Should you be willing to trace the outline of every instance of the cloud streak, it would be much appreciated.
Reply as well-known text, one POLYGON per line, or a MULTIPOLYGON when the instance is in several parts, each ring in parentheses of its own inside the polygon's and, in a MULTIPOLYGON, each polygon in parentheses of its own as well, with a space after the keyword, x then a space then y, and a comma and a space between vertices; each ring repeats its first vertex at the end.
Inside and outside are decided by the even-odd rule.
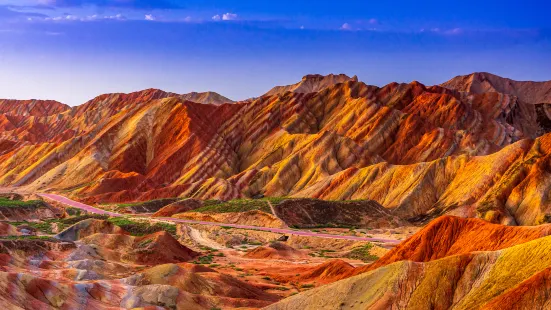
POLYGON ((37 5, 42 6, 58 8, 64 8, 79 7, 92 6, 110 8, 120 8, 143 9, 149 10, 154 9, 180 9, 184 7, 170 0, 39 0, 37 5))
POLYGON ((47 17, 28 17, 26 21, 35 22, 74 22, 78 21, 83 22, 104 21, 109 20, 124 21, 128 19, 122 14, 112 15, 91 15, 82 17, 68 14, 63 16, 47 17))

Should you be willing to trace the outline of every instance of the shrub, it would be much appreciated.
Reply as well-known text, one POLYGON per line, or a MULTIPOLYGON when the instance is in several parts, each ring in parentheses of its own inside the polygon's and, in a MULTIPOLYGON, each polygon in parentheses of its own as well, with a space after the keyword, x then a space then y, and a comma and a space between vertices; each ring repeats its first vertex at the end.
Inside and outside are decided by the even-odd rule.
POLYGON ((113 217, 108 219, 108 221, 120 227, 134 236, 141 236, 150 234, 162 231, 165 231, 173 235, 176 235, 176 225, 167 223, 158 223, 152 224, 148 222, 136 221, 127 218, 121 217, 113 217))
POLYGON ((357 259, 361 260, 365 262, 369 262, 377 260, 379 257, 376 256, 371 254, 370 251, 373 247, 374 246, 370 243, 367 244, 359 247, 354 248, 348 255, 347 258, 357 259))

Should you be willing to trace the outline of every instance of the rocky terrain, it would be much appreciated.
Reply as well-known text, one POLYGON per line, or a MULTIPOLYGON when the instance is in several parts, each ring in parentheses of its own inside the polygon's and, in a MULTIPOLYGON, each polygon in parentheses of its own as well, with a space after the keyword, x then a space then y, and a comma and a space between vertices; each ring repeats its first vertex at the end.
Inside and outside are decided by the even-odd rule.
POLYGON ((486 309, 546 309, 550 305, 548 280, 551 261, 546 253, 549 249, 551 239, 548 225, 529 228, 508 227, 492 224, 479 220, 444 217, 431 224, 367 268, 347 268, 340 274, 359 275, 291 297, 266 308, 269 309, 486 309))
MULTIPOLYGON (((316 286, 334 281, 336 274, 326 275, 334 270, 332 261, 337 257, 354 269, 351 264, 363 265, 374 260, 376 256, 351 256, 355 249, 369 245, 373 253, 387 253, 387 249, 365 242, 297 236, 243 229, 233 229, 222 226, 181 225, 163 221, 155 221, 145 217, 110 217, 106 215, 91 214, 69 207, 55 207, 44 201, 39 201, 42 206, 63 211, 47 217, 24 220, 5 220, 0 223, 0 303, 8 309, 131 309, 135 308, 158 309, 232 309, 236 308, 257 309, 267 306, 290 295, 311 289, 316 286), (297 281, 290 276, 311 269, 324 269, 325 275, 297 281)), ((35 205, 37 201, 27 200, 22 195, 10 194, 0 204, 23 208, 35 205)))
POLYGON ((484 218, 495 223, 531 225, 547 222, 550 204, 545 194, 549 176, 544 171, 549 156, 546 103, 549 83, 517 82, 484 73, 479 73, 464 77, 457 77, 439 86, 426 86, 416 82, 375 87, 343 75, 307 75, 299 84, 276 88, 259 98, 233 103, 213 93, 180 95, 152 89, 134 93, 102 95, 80 106, 71 108, 58 104, 47 109, 34 101, 21 103, 21 109, 12 109, 14 101, 3 101, 2 115, 6 120, 0 144, 0 185, 23 187, 31 191, 55 191, 91 203, 118 203, 177 197, 224 200, 262 196, 347 200, 366 199, 375 201, 402 220, 424 223, 442 214, 484 218))
POLYGON ((126 94, 104 94, 74 108, 54 101, 26 100, 0 100, 0 304, 9 309, 260 309, 546 309, 551 307, 549 283, 551 262, 547 254, 551 246, 551 109, 551 82, 514 81, 487 73, 472 73, 432 87, 417 82, 371 86, 345 75, 308 75, 296 84, 275 87, 262 96, 236 103, 214 92, 178 94, 152 89, 126 94), (39 193, 55 193, 81 202, 67 203, 39 193))

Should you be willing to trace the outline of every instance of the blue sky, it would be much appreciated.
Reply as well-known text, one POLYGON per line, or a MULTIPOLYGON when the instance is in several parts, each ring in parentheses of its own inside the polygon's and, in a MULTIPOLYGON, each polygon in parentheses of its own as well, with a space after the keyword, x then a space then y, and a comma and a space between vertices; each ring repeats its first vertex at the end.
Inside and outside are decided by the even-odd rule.
POLYGON ((56 99, 71 105, 81 104, 99 94, 110 92, 128 92, 152 87, 180 93, 212 90, 236 100, 260 95, 274 86, 293 83, 308 73, 343 73, 355 75, 368 84, 381 85, 394 81, 407 82, 418 80, 429 85, 443 82, 456 75, 480 71, 487 71, 518 80, 551 80, 551 3, 544 1, 358 1, 354 0, 344 1, 232 1, 194 0, 188 1, 150 0, 0 0, 0 98, 38 99, 56 99))

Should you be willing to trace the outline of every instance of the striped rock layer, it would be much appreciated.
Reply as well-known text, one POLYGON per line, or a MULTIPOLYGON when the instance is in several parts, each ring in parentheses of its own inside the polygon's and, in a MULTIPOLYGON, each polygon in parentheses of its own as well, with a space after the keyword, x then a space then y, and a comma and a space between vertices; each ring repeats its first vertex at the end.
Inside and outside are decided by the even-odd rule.
POLYGON ((179 196, 183 197, 228 199, 261 195, 303 197, 337 200, 362 199, 374 200, 404 219, 423 220, 445 213, 469 217, 481 217, 494 222, 510 224, 536 224, 551 220, 550 201, 547 194, 551 179, 548 173, 551 135, 547 135, 546 103, 537 96, 525 96, 526 89, 544 93, 545 83, 524 87, 483 89, 463 86, 460 82, 428 87, 416 82, 405 84, 392 83, 383 87, 370 86, 342 75, 324 77, 313 75, 294 85, 277 88, 264 96, 237 103, 205 104, 188 101, 198 99, 154 90, 125 94, 102 95, 82 105, 53 115, 31 116, 24 113, 0 114, 2 130, 0 136, 0 186, 25 186, 33 190, 64 192, 89 202, 119 202, 179 196))
POLYGON ((394 249, 372 265, 356 268, 348 266, 338 275, 342 277, 354 276, 286 299, 265 308, 269 310, 300 309, 484 309, 549 309, 551 302, 549 298, 551 274, 551 260, 548 253, 551 247, 550 225, 544 225, 533 227, 513 227, 493 224, 477 219, 466 219, 444 216, 436 220, 394 249))

